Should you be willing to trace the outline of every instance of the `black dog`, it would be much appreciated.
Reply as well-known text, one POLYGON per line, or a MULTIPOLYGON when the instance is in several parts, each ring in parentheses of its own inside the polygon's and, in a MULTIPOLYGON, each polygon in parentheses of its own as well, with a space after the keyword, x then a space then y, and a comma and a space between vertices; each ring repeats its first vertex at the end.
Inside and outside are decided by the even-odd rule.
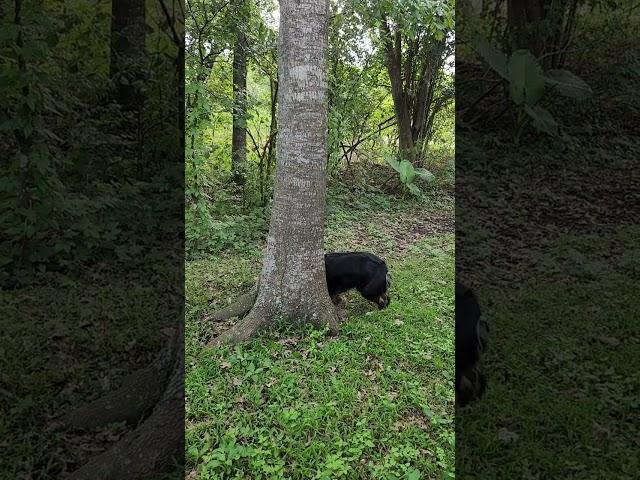
POLYGON ((357 289, 364 298, 377 304, 380 309, 386 308, 390 303, 388 291, 390 287, 390 277, 385 261, 371 253, 361 252, 351 252, 349 253, 333 253, 325 254, 326 281, 330 295, 335 304, 339 301, 338 296, 351 289, 357 289))
POLYGON ((480 399, 484 393, 486 386, 486 377, 480 365, 481 354, 486 350, 488 326, 481 318, 481 310, 474 292, 456 281, 455 304, 455 343, 456 365, 455 379, 456 383, 456 402, 460 407, 464 407, 470 402, 480 399))

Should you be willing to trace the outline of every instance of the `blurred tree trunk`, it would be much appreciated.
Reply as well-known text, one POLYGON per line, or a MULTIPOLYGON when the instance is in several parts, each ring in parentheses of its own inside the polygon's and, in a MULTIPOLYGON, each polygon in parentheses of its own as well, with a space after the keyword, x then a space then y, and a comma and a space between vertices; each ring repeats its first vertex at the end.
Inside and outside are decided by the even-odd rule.
POLYGON ((232 154, 232 169, 234 182, 239 185, 243 185, 246 181, 247 158, 246 137, 247 81, 247 38, 244 32, 245 26, 242 18, 246 15, 245 8, 245 0, 234 0, 234 25, 236 37, 233 58, 233 97, 232 154))
POLYGON ((146 12, 144 0, 112 0, 111 35, 110 75, 116 86, 116 97, 119 104, 126 108, 138 109, 142 107, 143 100, 135 84, 142 79, 143 65, 145 57, 146 12))
POLYGON ((571 43, 575 27, 575 17, 579 0, 508 0, 507 5, 508 35, 512 50, 521 49, 527 49, 540 59, 544 69, 559 68, 564 64, 567 49, 571 43))
POLYGON ((327 130, 327 80, 326 69, 328 10, 328 0, 280 0, 279 79, 278 146, 274 199, 267 248, 255 303, 247 316, 233 327, 214 340, 214 344, 236 343, 250 338, 279 317, 294 322, 309 322, 319 327, 328 326, 333 331, 337 330, 337 313, 328 294, 326 283, 323 246, 327 173, 326 152, 327 130))

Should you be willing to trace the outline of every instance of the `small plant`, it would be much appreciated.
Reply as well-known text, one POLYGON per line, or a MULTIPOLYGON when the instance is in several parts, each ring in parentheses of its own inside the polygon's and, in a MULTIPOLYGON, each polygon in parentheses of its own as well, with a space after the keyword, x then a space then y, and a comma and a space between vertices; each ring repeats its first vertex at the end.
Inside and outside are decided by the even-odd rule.
POLYGON ((558 135, 558 125, 551 113, 540 105, 543 95, 547 91, 572 98, 581 99, 592 95, 592 89, 581 79, 566 69, 551 69, 544 72, 538 60, 531 52, 525 49, 519 49, 508 55, 502 52, 486 40, 479 41, 478 52, 494 71, 509 83, 509 96, 514 106, 515 119, 514 140, 517 145, 522 133, 528 124, 532 124, 537 130, 553 136, 558 135))
POLYGON ((404 159, 399 162, 394 158, 386 155, 385 160, 399 175, 400 181, 409 192, 416 196, 421 195, 421 190, 414 182, 417 178, 421 178, 431 183, 435 178, 434 174, 423 168, 415 168, 408 160, 404 159))

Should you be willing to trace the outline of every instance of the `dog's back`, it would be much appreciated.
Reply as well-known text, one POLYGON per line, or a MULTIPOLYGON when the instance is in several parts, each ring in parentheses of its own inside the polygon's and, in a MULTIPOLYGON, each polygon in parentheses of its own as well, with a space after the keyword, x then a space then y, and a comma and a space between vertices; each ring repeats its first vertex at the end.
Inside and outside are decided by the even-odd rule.
POLYGON ((380 308, 386 307, 389 302, 387 292, 390 286, 390 278, 387 266, 384 260, 369 252, 340 252, 325 254, 325 265, 327 284, 330 296, 334 297, 351 289, 356 289, 367 299, 378 304, 380 308))

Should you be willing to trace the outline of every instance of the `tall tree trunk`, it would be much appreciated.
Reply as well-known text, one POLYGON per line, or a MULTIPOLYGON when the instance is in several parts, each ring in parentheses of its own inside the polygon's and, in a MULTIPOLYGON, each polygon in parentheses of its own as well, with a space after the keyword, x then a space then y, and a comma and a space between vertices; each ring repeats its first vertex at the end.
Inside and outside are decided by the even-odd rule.
POLYGON ((247 160, 246 137, 247 79, 247 61, 246 57, 247 39, 244 32, 245 26, 239 19, 244 15, 245 0, 234 0, 234 7, 236 37, 233 60, 233 114, 232 137, 232 166, 234 182, 239 185, 244 185, 246 178, 246 164, 247 160))
POLYGON ((144 0, 112 0, 111 35, 110 75, 117 87, 117 102, 127 108, 141 108, 142 100, 136 91, 135 82, 141 79, 145 50, 146 11, 144 0))
POLYGON ((402 39, 399 31, 392 33, 385 18, 382 22, 382 35, 385 48, 385 57, 388 74, 390 78, 391 84, 392 95, 397 123, 399 138, 400 157, 413 162, 414 156, 414 144, 412 134, 411 118, 409 113, 408 96, 403 86, 402 69, 402 39))
MULTIPOLYGON (((266 158, 265 180, 269 179, 276 162, 276 148, 277 144, 276 140, 277 130, 277 108, 278 84, 277 73, 275 78, 270 78, 270 99, 271 103, 270 112, 270 116, 269 139, 266 158)), ((267 202, 267 198, 263 198, 261 204, 266 207, 267 202)))
POLYGON ((578 0, 508 0, 507 4, 509 41, 512 49, 529 49, 536 57, 541 58, 542 68, 559 68, 564 61, 565 51, 571 41, 575 26, 575 16, 578 4, 578 0))
POLYGON ((412 129, 413 139, 415 143, 420 143, 428 140, 428 134, 429 130, 427 126, 430 115, 435 106, 433 101, 439 73, 441 71, 444 61, 443 56, 446 45, 446 36, 440 40, 432 39, 425 39, 425 46, 422 50, 424 57, 422 68, 419 76, 418 91, 412 115, 412 129))
POLYGON ((274 199, 266 251, 256 300, 247 317, 216 339, 214 344, 235 343, 248 339, 262 328, 271 324, 274 319, 282 317, 295 322, 309 322, 320 327, 327 326, 333 331, 337 330, 338 317, 327 291, 324 263, 323 245, 327 172, 326 156, 327 126, 327 77, 326 73, 327 35, 329 0, 281 0, 280 5, 278 142, 277 160, 274 199))

